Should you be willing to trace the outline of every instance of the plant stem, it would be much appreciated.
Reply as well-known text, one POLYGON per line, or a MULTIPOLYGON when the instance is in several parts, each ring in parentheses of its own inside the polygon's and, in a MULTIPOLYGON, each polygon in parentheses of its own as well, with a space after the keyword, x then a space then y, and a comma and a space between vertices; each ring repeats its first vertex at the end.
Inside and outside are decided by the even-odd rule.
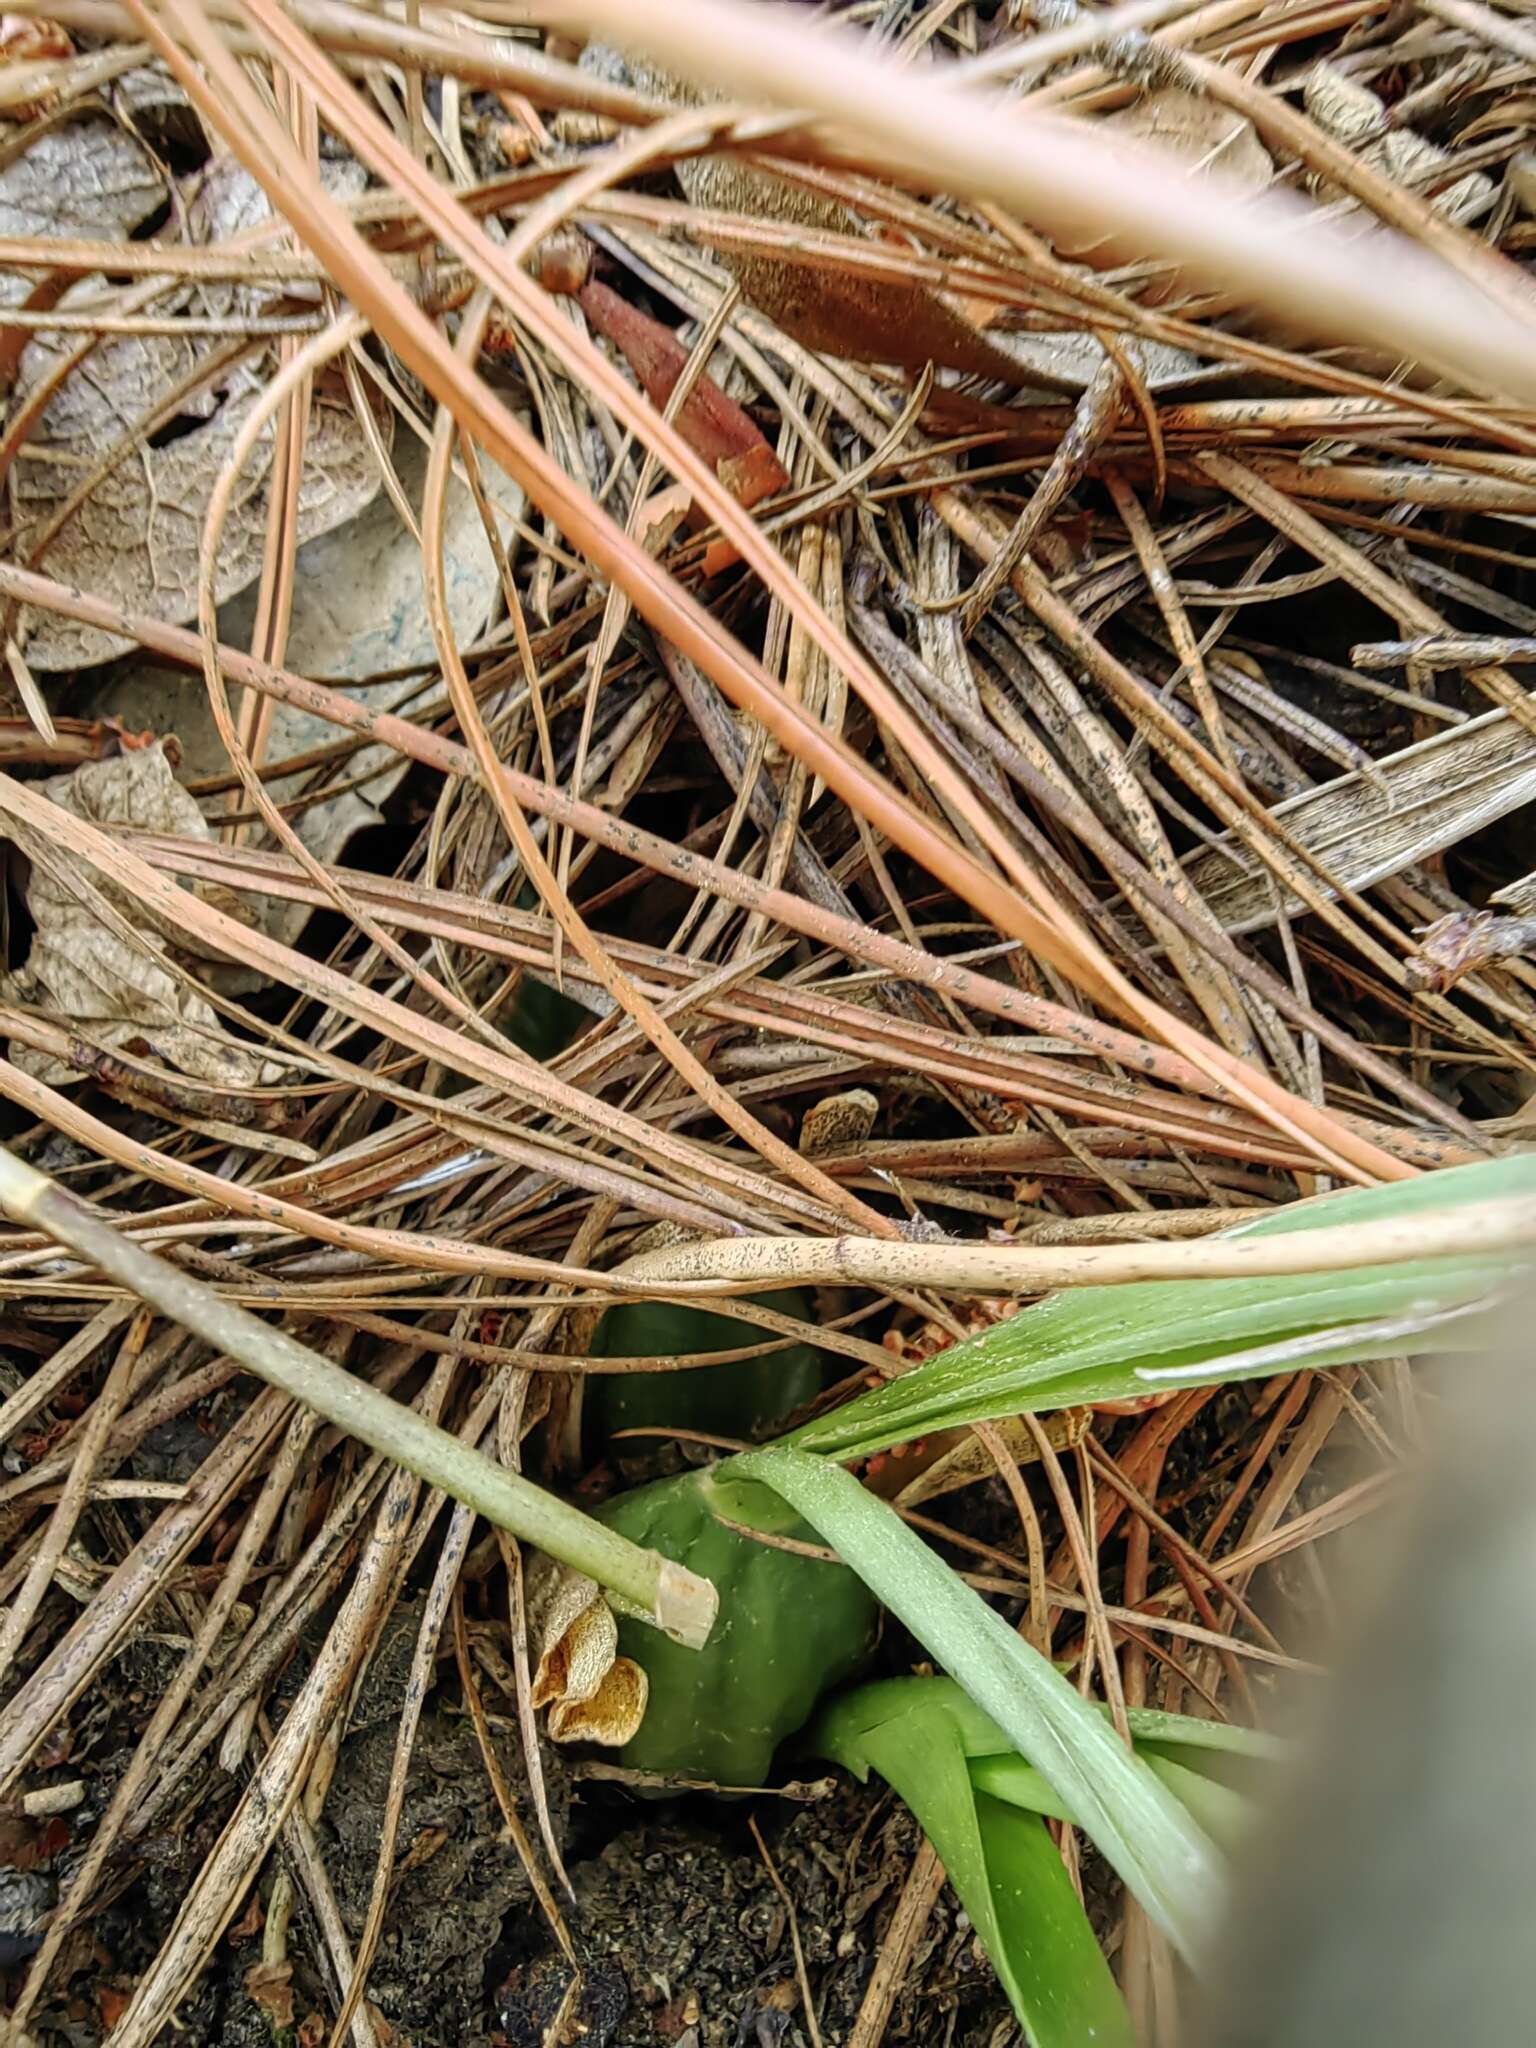
POLYGON ((747 1237, 711 1239, 639 1255, 618 1268, 618 1277, 640 1288, 671 1291, 681 1298, 760 1285, 930 1286, 1011 1295, 1033 1295, 1066 1288, 1217 1279, 1259 1280, 1394 1265, 1416 1272, 1427 1261, 1530 1251, 1536 1244, 1536 1196, 1523 1193, 1466 1206, 1309 1228, 1282 1235, 1228 1234, 1192 1242, 1034 1248, 1030 1244, 892 1243, 863 1238, 747 1237))
POLYGON ((515 1535, 592 1578, 639 1615, 690 1648, 702 1647, 714 1622, 717 1600, 714 1585, 674 1562, 629 1541, 520 1475, 493 1462, 448 1432, 117 1232, 57 1185, 0 1146, 0 1208, 15 1221, 37 1228, 264 1380, 308 1405, 330 1422, 515 1535))

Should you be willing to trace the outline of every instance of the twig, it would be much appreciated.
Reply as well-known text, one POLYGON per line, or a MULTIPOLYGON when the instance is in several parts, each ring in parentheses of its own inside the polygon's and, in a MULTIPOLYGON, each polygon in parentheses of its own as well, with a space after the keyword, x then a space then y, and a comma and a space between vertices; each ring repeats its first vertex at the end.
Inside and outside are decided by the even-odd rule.
POLYGON ((696 1649, 707 1639, 717 1609, 714 1587, 683 1567, 631 1543, 549 1493, 488 1460, 440 1428, 122 1236, 42 1175, 0 1147, 0 1206, 16 1221, 38 1228, 263 1379, 309 1405, 333 1423, 506 1529, 592 1578, 675 1639, 696 1649))

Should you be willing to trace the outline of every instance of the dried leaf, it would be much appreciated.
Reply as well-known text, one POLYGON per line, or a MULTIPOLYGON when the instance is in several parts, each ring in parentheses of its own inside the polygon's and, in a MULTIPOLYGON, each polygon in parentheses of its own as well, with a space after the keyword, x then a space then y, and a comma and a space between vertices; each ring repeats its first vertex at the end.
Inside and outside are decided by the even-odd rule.
MULTIPOLYGON (((176 778, 164 743, 156 741, 99 761, 85 763, 68 774, 51 778, 41 786, 50 801, 89 823, 178 836, 212 843, 212 833, 197 803, 176 778)), ((102 881, 101 890, 135 926, 149 921, 163 938, 184 951, 195 948, 194 936, 182 925, 158 918, 130 894, 102 881)), ((40 926, 54 923, 75 898, 45 875, 37 875, 28 888, 29 905, 40 926)), ((245 919, 243 900, 217 885, 192 884, 191 892, 228 915, 245 919)))
POLYGON ((15 236, 84 237, 98 240, 126 236, 161 208, 167 199, 167 183, 146 150, 125 130, 105 116, 95 114, 43 131, 23 154, 0 169, 0 234, 15 236))
MULTIPOLYGON (((270 357, 260 352, 198 381, 198 371, 228 351, 226 336, 202 334, 108 336, 52 395, 8 481, 16 556, 25 561, 43 548, 41 564, 50 574, 175 624, 194 616, 204 518, 212 489, 270 375, 270 357), (49 539, 57 513, 114 450, 121 456, 49 539)), ((298 536, 305 541, 355 517, 373 498, 381 483, 373 450, 344 394, 318 386, 311 413, 298 512, 298 536)), ((277 427, 269 421, 242 472, 218 548, 214 591, 221 602, 253 583, 260 571, 268 518, 267 485, 277 427)), ((220 159, 187 202, 185 216, 192 240, 218 242, 268 216, 269 203, 254 179, 220 159)), ((124 651, 131 641, 53 614, 26 615, 26 652, 33 669, 73 669, 124 651)), ((156 314, 236 315, 271 310, 269 290, 203 283, 166 295, 156 314)), ((19 402, 53 376, 78 347, 78 335, 38 334, 23 350, 15 392, 19 402)), ((119 217, 75 219, 55 206, 53 224, 16 231, 110 233, 119 217)), ((101 279, 84 277, 64 292, 58 303, 67 310, 100 297, 101 279)), ((81 173, 63 164, 57 170, 67 193, 81 173)), ((114 149, 139 147, 110 126, 114 149)), ((385 414, 378 427, 387 446, 391 423, 385 414)), ((32 150, 12 172, 32 162, 32 150)))
MULTIPOLYGON (((834 355, 900 363, 919 370, 930 361, 984 376, 1016 382, 1017 371, 1007 352, 984 337, 940 291, 781 262, 768 255, 731 251, 720 256, 749 299, 807 347, 834 355)), ((697 206, 834 233, 861 234, 861 222, 849 208, 726 156, 690 158, 675 167, 685 194, 697 206)), ((664 72, 592 43, 582 58, 583 67, 628 77, 647 94, 682 104, 698 104, 703 95, 664 72)))
POLYGON ((531 1697, 536 1707, 562 1700, 587 1700, 595 1694, 617 1651, 617 1623, 594 1581, 570 1569, 541 1558, 530 1575, 529 1615, 538 1655, 531 1697))
POLYGON ((648 1689, 645 1674, 630 1660, 617 1655, 618 1630, 615 1618, 594 1581, 541 1555, 531 1563, 528 1581, 529 1623, 538 1658, 531 1691, 534 1706, 549 1706, 548 1733, 559 1742, 588 1741, 618 1748, 630 1740, 643 1718, 648 1689))
POLYGON ((130 2003, 130 1993, 115 1986, 98 1982, 94 1989, 103 2028, 109 2030, 115 2027, 130 2003))
POLYGON ((253 1888, 244 1912, 225 1931, 225 1939, 233 1946, 251 1938, 261 1931, 265 1918, 264 1907, 259 1890, 253 1888))
MULTIPOLYGON (((679 409, 677 425, 692 447, 714 466, 722 484, 747 509, 788 485, 789 477, 769 443, 749 415, 706 374, 701 375, 679 409)), ((690 358, 673 331, 632 305, 607 286, 591 278, 575 296, 592 326, 618 347, 654 406, 664 408, 690 358)), ((714 575, 739 559, 729 545, 719 542, 705 554, 705 574, 714 575)))
POLYGON ((617 1656, 590 1700, 562 1702, 551 1707, 547 1724, 551 1739, 561 1743, 583 1741, 616 1748, 625 1746, 633 1737, 643 1721, 649 1688, 646 1672, 631 1658, 617 1656))
MULTIPOLYGON (((26 896, 36 930, 24 966, 0 978, 0 997, 79 1027, 94 1045, 146 1054, 190 1076, 224 1086, 249 1087, 276 1076, 278 1069, 229 1037, 212 1006, 164 962, 171 945, 187 943, 186 931, 152 918, 136 900, 110 883, 98 883, 102 893, 136 930, 133 943, 107 925, 73 891, 43 844, 17 836, 34 861, 26 896)), ((207 840, 208 828, 191 797, 175 781, 161 745, 86 765, 43 786, 52 802, 95 823, 167 831, 207 840)), ((33 1048, 13 1044, 12 1057, 26 1072, 55 1085, 80 1079, 77 1070, 33 1048)))
MULTIPOLYGON (((1009 384, 1077 392, 1086 387, 1103 358, 1095 338, 1078 330, 1057 333, 1001 334, 976 323, 974 301, 929 287, 782 261, 769 254, 723 249, 717 256, 751 301, 805 347, 836 356, 894 364, 920 372, 930 363, 1009 384)), ((675 167, 685 195, 698 207, 746 215, 819 232, 863 238, 867 227, 849 207, 728 156, 688 158, 675 167)), ((688 105, 701 103, 701 93, 653 65, 640 64, 594 42, 584 53, 581 65, 611 79, 628 79, 649 95, 688 105)), ((1151 389, 1173 388, 1205 380, 1213 372, 1186 350, 1156 343, 1147 350, 1147 381, 1151 389)))
MULTIPOLYGON (((1140 94, 1131 104, 1106 116, 1100 124, 1111 147, 1115 137, 1127 135, 1154 142, 1198 171, 1210 170, 1230 184, 1258 191, 1273 180, 1273 164, 1250 121, 1202 94, 1180 87, 1170 86, 1140 94)), ((1058 252, 1075 260, 1111 261, 1119 249, 1112 236, 1058 237, 1058 252)), ((1154 285, 1151 298, 1163 296, 1154 285)))
POLYGON ((798 1149, 806 1158, 819 1158, 843 1145, 859 1144, 870 1135, 879 1112, 879 1101, 872 1091, 860 1088, 824 1097, 807 1110, 802 1120, 798 1149))
MULTIPOLYGON (((435 650, 422 593, 420 548, 382 492, 356 519, 306 543, 297 553, 287 666, 304 675, 357 679, 434 662, 435 650)), ((228 760, 199 678, 145 663, 98 681, 77 703, 84 712, 118 717, 130 727, 176 735, 182 751, 182 771, 188 781, 227 772, 228 760)), ((458 645, 468 646, 484 631, 499 600, 498 566, 471 492, 451 479, 445 508, 444 567, 448 614, 458 645)), ((353 834, 374 825, 408 764, 397 750, 369 746, 345 762, 337 778, 350 786, 334 799, 309 805, 294 821, 301 838, 319 860, 334 865, 353 834)), ((335 743, 340 736, 330 722, 284 703, 273 705, 265 758, 274 764, 335 743)), ((517 487, 482 454, 480 476, 504 539, 526 502, 517 487)), ((310 914, 304 905, 258 898, 254 905, 263 930, 291 944, 310 914)), ((219 636, 228 644, 249 646, 254 628, 256 592, 251 588, 220 609, 219 636)), ((417 678, 371 684, 361 680, 348 693, 374 710, 393 711, 420 689, 417 678)), ((425 458, 411 446, 395 466, 408 497, 418 499, 425 458)), ((277 802, 291 801, 312 786, 310 776, 282 777, 268 784, 277 802)), ((242 979, 221 971, 216 986, 232 992, 245 985, 242 979)))
MULTIPOLYGON (((104 477, 46 550, 47 572, 132 609, 178 624, 194 615, 203 521, 210 492, 266 380, 246 363, 220 377, 214 389, 183 405, 176 423, 189 429, 159 446, 138 446, 104 477)), ((43 528, 107 449, 138 436, 141 422, 216 345, 212 337, 135 336, 110 339, 65 384, 44 412, 26 460, 11 472, 11 511, 18 530, 17 553, 26 560, 43 528)), ((379 489, 378 468, 348 403, 324 394, 316 396, 309 423, 298 527, 306 540, 356 515, 379 489)), ((267 517, 266 479, 276 432, 267 427, 232 501, 218 556, 214 591, 221 602, 247 586, 260 572, 267 517)), ((124 638, 53 614, 29 615, 26 650, 33 669, 70 669, 101 661, 133 644, 124 638)), ((18 390, 22 396, 44 376, 54 357, 50 344, 39 340, 24 352, 18 390)), ((67 307, 88 285, 64 295, 67 307)))
POLYGON ((294 2006, 292 1984, 292 1963, 288 1961, 267 1963, 263 1961, 252 1965, 244 1975, 244 1987, 248 1996, 267 2016, 274 2030, 284 2031, 292 2028, 294 2021, 294 2006))
POLYGON ((1107 118, 1109 124, 1120 132, 1153 141, 1196 168, 1216 171, 1228 182, 1258 190, 1273 179, 1273 162, 1248 118, 1201 93, 1172 85, 1143 93, 1125 109, 1107 118))
MULTIPOLYGON (((688 353, 671 329, 640 310, 597 279, 588 280, 576 297, 592 326, 618 347, 654 405, 664 407, 688 361, 688 353)), ((678 416, 681 429, 699 454, 713 463, 763 442, 763 436, 743 410, 705 373, 685 400, 678 416)))
MULTIPOLYGON (((112 107, 132 133, 143 138, 162 161, 170 161, 179 152, 192 161, 209 149, 206 133, 182 88, 162 65, 151 63, 127 71, 113 81, 111 96, 112 107)), ((215 163, 231 160, 216 156, 215 163)))

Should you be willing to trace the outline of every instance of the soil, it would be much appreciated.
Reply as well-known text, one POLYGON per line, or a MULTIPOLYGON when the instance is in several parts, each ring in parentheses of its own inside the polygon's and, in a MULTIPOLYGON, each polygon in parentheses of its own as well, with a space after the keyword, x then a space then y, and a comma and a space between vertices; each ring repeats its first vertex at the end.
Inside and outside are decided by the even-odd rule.
MULTIPOLYGON (((726 1808, 689 1803, 627 1821, 595 1855, 574 1865, 572 1925, 584 1959, 587 1990, 576 2019, 585 2048, 809 2048, 789 1916, 746 1825, 726 1808)), ((764 1842, 792 1902, 821 2038, 829 2047, 847 2039, 921 1837, 906 1810, 879 1790, 839 1783, 830 1795, 807 1806, 754 1802, 764 1842)), ((883 2039, 892 2044, 946 2044, 946 2048, 1004 2048, 1019 2037, 1008 2006, 959 1906, 947 1887, 929 1920, 883 2039)), ((495 1991, 496 2022, 509 2048, 538 2048, 570 1980, 569 1966, 543 1938, 531 1954, 512 1963, 495 1991)))
MULTIPOLYGON (((789 1917, 748 1823, 754 1819, 792 1906, 822 2043, 846 2042, 922 1836, 908 1812, 879 1785, 817 1779, 804 1800, 663 1798, 580 1776, 562 1751, 545 1751, 546 1791, 575 1896, 563 1902, 584 1985, 563 2037, 586 2048, 810 2048, 789 1917)), ((447 1666, 417 1732, 399 1828, 389 1910, 369 1980, 369 1999, 397 2048, 542 2048, 571 1986, 572 1968, 554 1941, 496 1806, 475 1734, 447 1666)), ((70 1989, 33 2022, 37 2048, 95 2048, 164 1937, 236 1802, 237 1781, 210 1765, 189 1784, 181 1821, 147 1838, 107 1909, 73 1937, 59 1977, 70 1989)), ((407 1598, 386 1624, 343 1742, 316 1835, 346 1930, 355 1943, 365 1923, 400 1709, 420 1608, 407 1598)), ((279 1857, 275 1856, 177 2017, 176 2048, 314 2048, 336 2008, 336 1984, 300 1885, 287 1941, 294 2024, 281 2028, 250 1992, 279 1857)), ((883 2038, 895 2047, 1006 2048, 1020 2037, 964 1912, 946 1887, 927 1922, 883 2038)), ((142 1634, 115 1661, 110 1708, 97 1750, 93 1806, 104 1801, 178 1655, 173 1645, 142 1634)), ((521 1751, 510 1715, 492 1713, 492 1741, 522 1819, 535 1832, 521 1751)), ((281 1722, 330 1617, 312 1623, 269 1699, 270 1720, 281 1722)), ((32 1892, 15 1907, 51 1906, 71 1852, 29 1876, 32 1892)), ((0 1972, 13 1973, 35 1942, 0 1956, 0 1972)))
MULTIPOLYGON (((573 1894, 565 1913, 583 1968, 583 1992, 564 2037, 586 2048, 809 2048, 789 1917, 747 1825, 751 1813, 792 1903, 823 2044, 846 2042, 921 1838, 908 1812, 880 1788, 835 1781, 807 1805, 770 1797, 743 1803, 640 1799, 605 1784, 571 1790, 559 1758, 548 1759, 548 1787, 559 1830, 568 1837, 573 1894)), ((424 1715, 407 1786, 390 1908, 369 1982, 369 1999, 392 2030, 392 2048, 541 2048, 571 1986, 571 1967, 554 1943, 499 1819, 470 1722, 433 1705, 424 1715)), ((180 1854, 158 1841, 153 1865, 102 1915, 78 1952, 71 1995, 36 2024, 36 2042, 90 2048, 105 2038, 104 2016, 154 1954, 234 1798, 207 1785, 180 1854)), ((963 1912, 947 1886, 929 1918, 883 2038, 895 2048, 1011 2048, 1019 2032, 963 1912)), ((301 1899, 288 1938, 296 2029, 278 2030, 246 1987, 263 1949, 255 1912, 242 1915, 178 2015, 177 2048, 272 2048, 324 2039, 308 2016, 334 2012, 334 1985, 301 1899)), ((355 1940, 366 1914, 395 1730, 383 1720, 346 1738, 318 1834, 345 1924, 355 1940)), ((512 1730, 498 1734, 497 1753, 516 1794, 526 1792, 512 1730)), ((263 1913, 271 1890, 271 1864, 260 1886, 263 1913)))

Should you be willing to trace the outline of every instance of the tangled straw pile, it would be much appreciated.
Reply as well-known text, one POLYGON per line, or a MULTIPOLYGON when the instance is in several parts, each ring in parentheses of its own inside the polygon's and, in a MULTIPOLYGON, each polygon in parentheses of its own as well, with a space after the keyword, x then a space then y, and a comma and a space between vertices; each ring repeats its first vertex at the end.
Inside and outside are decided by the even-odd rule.
MULTIPOLYGON (((1521 1137, 1536 1041, 1529 942, 1536 718, 1519 673, 1536 643, 1523 537, 1536 510, 1530 29, 1476 0, 1138 0, 1114 10, 865 0, 838 23, 740 0, 479 0, 451 11, 318 0, 63 0, 7 15, 0 187, 6 515, 0 805, 18 909, 0 1002, 9 1143, 134 1239, 494 1458, 566 1490, 590 1467, 581 1382, 632 1363, 593 1346, 595 1315, 616 1296, 709 1294, 749 1355, 808 1334, 852 1387, 965 1328, 973 1296, 1042 1292, 1088 1250, 1190 1272, 1235 1214, 1480 1158, 1521 1137), (715 1290, 764 1280, 824 1288, 807 1322, 715 1290), (800 1143, 803 1113, 858 1088, 875 1122, 800 1143), (676 1240, 617 1273, 656 1223, 676 1240)), ((127 2048, 156 2038, 280 1838, 319 1972, 358 2048, 386 2038, 361 1986, 384 1920, 417 1715, 435 1682, 467 1713, 561 1941, 559 1828, 540 1780, 518 1550, 276 1391, 22 1225, 3 1237, 4 1657, 24 1684, 0 1728, 33 1899, 12 2025, 21 2039, 86 1967, 89 1919, 142 1871, 145 1840, 209 1809, 230 1822, 108 2024, 127 2048), (347 1924, 316 1838, 354 1687, 413 1568, 426 1586, 368 1914, 347 1924), (185 1648, 106 1776, 87 1737, 115 1655, 150 1625, 185 1648), (63 1854, 26 1802, 73 1770, 90 1794, 63 1854), (520 1729, 530 1764, 526 1833, 509 1795, 486 1703, 520 1729), (303 1640, 303 1689, 275 1722, 270 1689, 303 1640)), ((1166 1636, 1115 1622, 1126 1699, 1241 1689, 1239 1655, 1282 1656, 1241 1605, 1247 1572, 1341 1516, 1286 1522, 1311 1464, 1368 1383, 1293 1380, 1238 1413, 1189 1390, 1054 1471, 1058 1653, 1077 1599, 1100 1626, 1096 1546, 1113 1545, 1125 1615, 1235 1542, 1245 1563, 1166 1636), (1227 1490, 1180 1535, 1153 1504, 1195 1427, 1227 1490)), ((1366 1433, 1411 1435, 1411 1391, 1397 1381, 1366 1433)), ((1126 1967, 1145 1992, 1159 1967, 1133 1918, 1126 1967)))

